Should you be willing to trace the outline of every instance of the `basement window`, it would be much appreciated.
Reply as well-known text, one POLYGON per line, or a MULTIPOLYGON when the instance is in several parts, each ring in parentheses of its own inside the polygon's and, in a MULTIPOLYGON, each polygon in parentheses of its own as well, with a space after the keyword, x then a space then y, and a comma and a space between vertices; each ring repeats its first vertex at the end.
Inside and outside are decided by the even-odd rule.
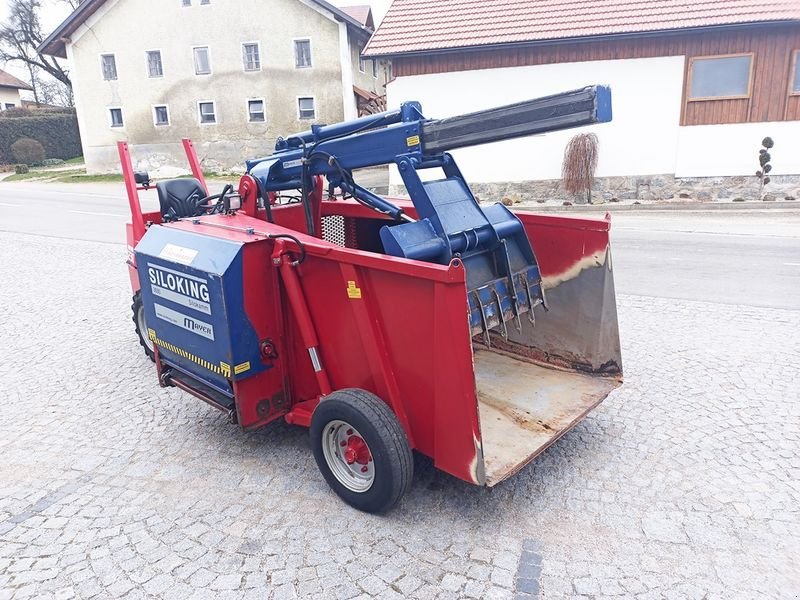
POLYGON ((749 98, 751 91, 753 54, 690 57, 688 76, 688 101, 749 98))
POLYGON ((101 63, 102 75, 104 80, 117 80, 117 72, 115 58, 115 54, 103 54, 101 57, 101 63))
POLYGON ((154 125, 159 126, 167 126, 170 124, 169 117, 169 111, 167 105, 159 105, 153 107, 153 111, 154 125))
POLYGON ((111 127, 124 127, 123 113, 121 108, 109 108, 110 124, 111 127))
POLYGON ((311 39, 300 39, 298 40, 294 40, 295 62, 296 68, 307 68, 312 66, 311 51, 311 39))
POLYGON ((795 50, 793 56, 792 83, 791 94, 800 94, 800 50, 795 50))
POLYGON ((216 124, 215 102, 211 101, 202 101, 198 103, 199 116, 201 124, 216 124))
POLYGON ((298 99, 298 113, 299 119, 315 119, 315 99, 312 97, 302 97, 298 99))
POLYGON ((265 116, 264 99, 254 99, 252 100, 248 100, 248 118, 249 122, 265 122, 265 116))

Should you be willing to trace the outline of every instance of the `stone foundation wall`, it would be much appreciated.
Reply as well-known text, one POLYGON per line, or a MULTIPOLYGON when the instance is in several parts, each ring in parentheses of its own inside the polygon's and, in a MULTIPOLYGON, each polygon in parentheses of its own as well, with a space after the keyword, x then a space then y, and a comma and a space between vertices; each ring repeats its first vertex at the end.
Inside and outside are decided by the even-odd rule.
MULTIPOLYGON (((619 202, 695 201, 720 202, 759 200, 759 186, 755 176, 692 178, 677 178, 673 175, 650 175, 646 176, 597 178, 592 193, 592 203, 619 202)), ((514 202, 570 202, 580 205, 587 202, 586 196, 576 197, 568 193, 562 188, 560 179, 501 183, 470 183, 472 191, 481 201, 494 202, 507 198, 514 202)), ((793 200, 800 197, 800 175, 773 176, 764 191, 764 200, 793 200)), ((406 195, 404 186, 390 186, 390 195, 406 195)))

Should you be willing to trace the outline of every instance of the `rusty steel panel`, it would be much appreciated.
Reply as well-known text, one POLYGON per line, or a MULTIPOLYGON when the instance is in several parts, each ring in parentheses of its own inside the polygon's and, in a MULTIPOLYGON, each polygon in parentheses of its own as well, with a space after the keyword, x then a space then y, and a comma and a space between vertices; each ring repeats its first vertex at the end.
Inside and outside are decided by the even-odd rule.
POLYGON ((479 349, 475 354, 475 370, 484 463, 485 485, 492 486, 512 475, 537 456, 575 425, 622 382, 617 378, 601 377, 541 366, 504 353, 479 349))

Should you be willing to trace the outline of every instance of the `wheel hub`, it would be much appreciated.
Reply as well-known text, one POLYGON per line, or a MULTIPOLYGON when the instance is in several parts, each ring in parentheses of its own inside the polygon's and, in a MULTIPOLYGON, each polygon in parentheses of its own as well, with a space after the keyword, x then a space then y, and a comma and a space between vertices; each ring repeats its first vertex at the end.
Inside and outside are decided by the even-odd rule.
POLYGON ((368 445, 361 434, 348 423, 340 420, 329 422, 323 433, 322 448, 325 459, 332 473, 341 484, 352 491, 362 493, 370 489, 374 481, 375 474, 374 461, 368 445))

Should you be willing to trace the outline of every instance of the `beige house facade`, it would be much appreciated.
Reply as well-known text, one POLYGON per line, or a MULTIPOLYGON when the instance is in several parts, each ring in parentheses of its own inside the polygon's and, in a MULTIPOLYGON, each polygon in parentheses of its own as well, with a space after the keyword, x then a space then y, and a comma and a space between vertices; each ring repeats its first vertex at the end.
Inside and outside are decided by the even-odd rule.
POLYGON ((21 90, 29 90, 33 89, 28 84, 3 70, 0 70, 0 110, 5 110, 22 106, 21 90))
POLYGON ((126 139, 132 146, 135 167, 169 175, 186 166, 180 138, 191 138, 207 171, 242 169, 246 159, 271 153, 277 137, 308 129, 313 123, 331 123, 356 117, 364 93, 382 98, 390 74, 387 61, 362 61, 359 54, 373 30, 348 12, 318 0, 86 0, 41 46, 47 53, 69 58, 78 118, 88 172, 97 173, 119 171, 116 143, 126 139))

